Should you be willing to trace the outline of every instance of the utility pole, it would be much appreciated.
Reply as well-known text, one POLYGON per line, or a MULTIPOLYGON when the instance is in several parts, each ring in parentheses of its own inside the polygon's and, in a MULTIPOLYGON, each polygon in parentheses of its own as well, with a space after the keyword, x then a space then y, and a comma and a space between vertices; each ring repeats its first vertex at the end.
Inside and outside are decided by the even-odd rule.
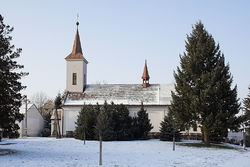
MULTIPOLYGON (((244 121, 242 125, 243 127, 243 149, 246 150, 246 133, 244 121)), ((244 111, 242 109, 242 117, 244 115, 244 111)))
POLYGON ((172 118, 173 124, 173 151, 175 151, 175 122, 174 118, 172 118))
POLYGON ((101 167, 102 163, 102 135, 99 131, 99 140, 100 144, 99 147, 100 147, 99 150, 100 148, 99 155, 99 164, 101 167))
POLYGON ((26 136, 27 138, 28 134, 28 124, 27 126, 28 122, 28 118, 26 117, 28 117, 27 113, 28 109, 28 105, 29 101, 26 94, 25 96, 24 94, 23 100, 24 98, 25 106, 25 125, 24 132, 25 130, 24 136, 26 136))

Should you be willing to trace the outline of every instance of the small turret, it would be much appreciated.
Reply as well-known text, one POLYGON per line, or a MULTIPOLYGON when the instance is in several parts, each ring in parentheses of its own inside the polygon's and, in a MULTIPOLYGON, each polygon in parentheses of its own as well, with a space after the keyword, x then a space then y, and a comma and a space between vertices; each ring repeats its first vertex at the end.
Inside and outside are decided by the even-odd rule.
POLYGON ((143 83, 142 84, 143 88, 146 88, 150 86, 149 81, 150 77, 148 71, 147 64, 147 60, 145 60, 144 70, 142 76, 143 83))

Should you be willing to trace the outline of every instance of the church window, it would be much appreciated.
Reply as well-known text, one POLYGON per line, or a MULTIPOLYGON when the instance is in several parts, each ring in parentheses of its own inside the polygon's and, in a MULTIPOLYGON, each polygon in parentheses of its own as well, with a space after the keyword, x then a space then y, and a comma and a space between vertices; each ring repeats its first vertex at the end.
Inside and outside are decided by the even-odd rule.
POLYGON ((72 79, 72 83, 73 85, 77 85, 77 73, 73 73, 72 79))

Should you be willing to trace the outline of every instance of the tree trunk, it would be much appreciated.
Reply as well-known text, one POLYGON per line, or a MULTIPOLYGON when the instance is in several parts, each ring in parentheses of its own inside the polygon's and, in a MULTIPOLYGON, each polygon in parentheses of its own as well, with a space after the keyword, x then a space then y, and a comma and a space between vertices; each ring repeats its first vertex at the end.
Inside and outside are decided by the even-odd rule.
POLYGON ((86 131, 85 133, 86 130, 84 128, 84 146, 86 142, 86 131))
POLYGON ((53 129, 52 136, 55 136, 56 138, 57 134, 57 124, 56 119, 54 119, 53 124, 54 128, 53 129))
POLYGON ((99 134, 100 148, 99 154, 100 152, 99 157, 99 165, 102 165, 102 136, 99 134))
POLYGON ((243 149, 246 150, 246 136, 245 127, 243 130, 243 149))
POLYGON ((208 147, 210 145, 209 134, 207 130, 204 130, 203 134, 204 136, 204 142, 208 147))
POLYGON ((175 133, 174 131, 173 138, 173 151, 175 151, 175 133))
POLYGON ((56 119, 57 123, 56 121, 57 125, 57 130, 56 128, 57 133, 55 134, 57 134, 56 138, 61 138, 60 127, 58 115, 58 113, 57 108, 55 112, 56 116, 56 119))

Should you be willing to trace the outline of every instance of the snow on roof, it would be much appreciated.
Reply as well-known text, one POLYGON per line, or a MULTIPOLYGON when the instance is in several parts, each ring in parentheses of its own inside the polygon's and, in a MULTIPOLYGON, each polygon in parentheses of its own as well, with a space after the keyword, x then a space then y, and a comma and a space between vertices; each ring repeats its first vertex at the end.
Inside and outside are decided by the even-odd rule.
MULTIPOLYGON (((22 114, 25 114, 26 109, 26 105, 24 104, 22 104, 21 108, 20 106, 20 111, 18 111, 22 114)), ((30 107, 34 105, 34 104, 29 103, 28 105, 27 103, 27 109, 28 111, 30 107)))
POLYGON ((143 88, 141 84, 89 84, 86 88, 84 92, 80 93, 73 92, 69 92, 64 102, 64 105, 76 105, 91 104, 95 105, 96 103, 103 104, 105 100, 109 103, 114 102, 115 104, 134 105, 140 105, 142 101, 146 105, 170 105, 171 95, 171 91, 174 91, 174 84, 151 84, 148 88, 143 88))

